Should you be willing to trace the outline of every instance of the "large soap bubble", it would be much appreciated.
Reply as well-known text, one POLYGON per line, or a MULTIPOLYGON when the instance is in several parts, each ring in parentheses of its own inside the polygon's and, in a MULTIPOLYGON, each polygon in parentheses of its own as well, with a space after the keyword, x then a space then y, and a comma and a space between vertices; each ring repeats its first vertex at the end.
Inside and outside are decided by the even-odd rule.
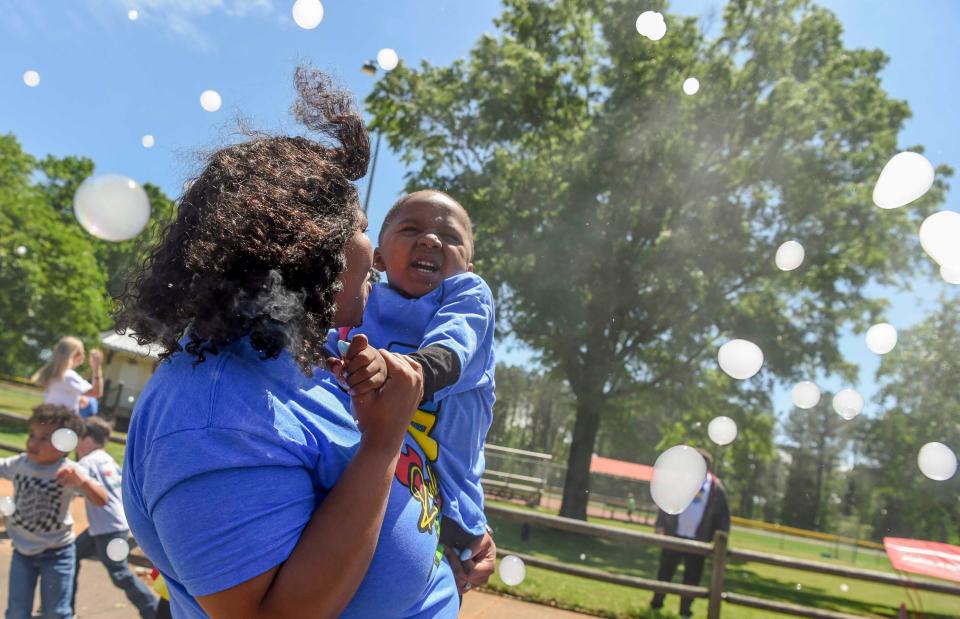
POLYGON ((938 481, 944 481, 953 477, 957 469, 957 458, 955 454, 948 446, 939 442, 931 442, 922 446, 918 454, 918 465, 921 471, 926 477, 938 481))
POLYGON ((696 94, 699 90, 700 86, 699 80, 694 77, 690 77, 685 80, 682 85, 683 92, 688 95, 692 95, 696 94))
POLYGON ((736 438, 738 434, 738 430, 736 422, 731 418, 727 416, 718 416, 710 421, 707 429, 709 438, 715 443, 721 446, 727 445, 733 442, 736 438))
POLYGON ((498 573, 501 580, 508 586, 516 586, 522 583, 525 578, 525 566, 522 560, 518 557, 514 555, 509 555, 500 560, 498 567, 498 573))
POLYGON ((388 48, 382 48, 377 55, 377 61, 380 68, 386 71, 391 71, 396 68, 399 62, 399 58, 397 53, 394 49, 388 48))
POLYGON ((905 205, 923 196, 932 186, 934 179, 934 168, 923 155, 912 152, 901 152, 894 156, 883 168, 873 191, 873 201, 878 207, 886 209, 894 209, 905 205))
POLYGON ((60 428, 51 435, 51 442, 56 449, 62 452, 67 453, 72 452, 76 447, 78 443, 78 437, 76 432, 68 428, 60 428))
POLYGON ((35 87, 39 85, 40 81, 40 76, 38 72, 34 70, 27 70, 23 75, 23 80, 25 84, 29 87, 35 87))
POLYGON ((651 40, 657 41, 664 37, 667 29, 664 17, 661 13, 652 11, 644 11, 638 18, 636 24, 637 31, 651 40))
POLYGON ((960 267, 956 267, 940 266, 940 275, 945 282, 956 285, 960 284, 960 267))
POLYGON ((792 394, 792 401, 799 409, 809 409, 814 407, 820 402, 821 396, 821 392, 817 385, 809 381, 803 381, 798 383, 793 387, 792 394))
POLYGON ((949 211, 940 211, 930 216, 922 223, 919 233, 921 244, 926 253, 940 265, 955 268, 960 268, 960 213, 949 211))
POLYGON ((805 251, 802 245, 798 241, 792 240, 784 243, 778 248, 775 258, 775 263, 780 270, 787 271, 791 271, 799 267, 803 262, 805 255, 805 251))
POLYGON ((869 328, 866 334, 866 344, 870 351, 878 355, 883 355, 889 353, 896 346, 898 338, 897 330, 890 323, 879 323, 869 328))
POLYGON ((760 348, 755 344, 749 341, 741 339, 734 339, 724 344, 719 350, 718 359, 721 369, 730 376, 740 380, 747 379, 755 375, 761 369, 764 357, 760 348))
POLYGON ((126 539, 120 538, 114 538, 107 544, 106 553, 109 559, 115 562, 121 562, 127 559, 130 551, 129 544, 126 539))
POLYGON ((150 214, 150 201, 142 186, 127 177, 116 174, 107 174, 86 179, 78 188, 74 197, 74 210, 79 223, 92 235, 104 240, 117 242, 131 239, 138 235, 148 222, 150 214))
POLYGON ((862 412, 864 405, 863 397, 855 389, 847 388, 836 393, 832 402, 835 412, 845 419, 850 420, 857 416, 862 412))
POLYGON ((222 104, 222 99, 219 93, 214 90, 206 90, 201 93, 200 100, 201 107, 208 112, 215 112, 219 110, 222 104))
POLYGON ((0 499, 0 515, 3 515, 5 517, 10 517, 15 513, 16 509, 16 505, 13 498, 9 496, 2 496, 0 499))
POLYGON ((323 6, 319 0, 296 0, 292 7, 292 15, 295 22, 299 27, 308 30, 316 28, 322 21, 324 14, 324 10, 323 6))
POLYGON ((701 487, 707 473, 706 464, 703 457, 692 447, 685 445, 678 445, 668 449, 657 458, 650 486, 651 495, 655 503, 668 514, 679 514, 687 508, 701 487))

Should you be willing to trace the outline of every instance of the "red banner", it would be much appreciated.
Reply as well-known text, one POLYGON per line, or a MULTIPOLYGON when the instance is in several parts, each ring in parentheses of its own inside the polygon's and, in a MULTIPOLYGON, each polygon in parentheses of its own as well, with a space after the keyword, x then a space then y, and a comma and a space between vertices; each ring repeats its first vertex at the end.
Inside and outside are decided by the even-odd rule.
POLYGON ((882 540, 893 567, 898 570, 960 582, 960 546, 956 546, 942 543, 911 539, 886 537, 882 540))

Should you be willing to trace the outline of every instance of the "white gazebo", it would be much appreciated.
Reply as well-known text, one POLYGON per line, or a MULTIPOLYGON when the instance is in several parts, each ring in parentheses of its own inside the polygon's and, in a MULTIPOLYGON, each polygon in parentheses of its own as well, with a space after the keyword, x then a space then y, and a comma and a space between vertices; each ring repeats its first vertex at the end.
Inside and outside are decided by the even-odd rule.
POLYGON ((139 345, 131 335, 121 335, 111 331, 101 334, 100 340, 104 353, 104 394, 101 400, 101 414, 106 413, 112 414, 115 428, 125 432, 135 402, 159 363, 159 348, 152 345, 139 345))

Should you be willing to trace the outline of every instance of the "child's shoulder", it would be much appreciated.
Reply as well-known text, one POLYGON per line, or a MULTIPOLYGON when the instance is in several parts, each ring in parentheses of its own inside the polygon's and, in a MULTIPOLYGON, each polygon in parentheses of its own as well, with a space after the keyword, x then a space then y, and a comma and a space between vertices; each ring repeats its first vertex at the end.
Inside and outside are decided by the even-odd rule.
POLYGON ((466 272, 449 277, 444 280, 442 285, 443 293, 442 297, 461 296, 473 296, 483 300, 492 302, 492 293, 487 283, 477 274, 470 272, 466 272))

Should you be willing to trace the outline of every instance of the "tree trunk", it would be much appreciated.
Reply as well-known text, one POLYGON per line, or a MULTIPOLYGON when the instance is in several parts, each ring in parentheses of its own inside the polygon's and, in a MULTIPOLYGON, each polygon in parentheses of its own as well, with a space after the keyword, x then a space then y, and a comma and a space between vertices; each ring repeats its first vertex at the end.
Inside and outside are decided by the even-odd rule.
POLYGON ((603 399, 600 393, 592 394, 576 393, 576 417, 568 460, 560 516, 586 520, 589 491, 589 475, 591 460, 600 422, 600 411, 603 405, 603 399))

